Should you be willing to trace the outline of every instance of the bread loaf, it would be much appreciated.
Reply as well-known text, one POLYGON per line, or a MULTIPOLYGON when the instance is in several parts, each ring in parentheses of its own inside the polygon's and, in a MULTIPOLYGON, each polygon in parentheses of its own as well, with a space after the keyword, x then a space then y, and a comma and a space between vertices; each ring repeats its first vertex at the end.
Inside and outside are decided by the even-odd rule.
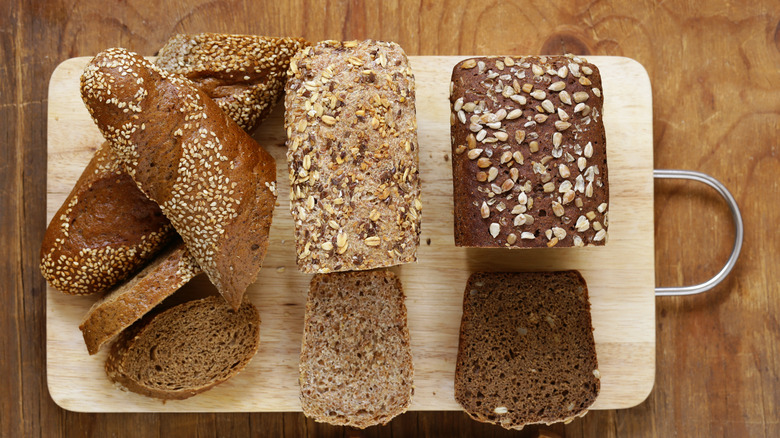
POLYGON ((584 279, 577 271, 516 273, 479 272, 470 277, 465 291, 455 378, 455 397, 469 415, 476 420, 500 425, 508 429, 520 429, 527 424, 540 423, 550 424, 584 415, 599 393, 600 379, 592 330, 587 288, 584 279))
POLYGON ((236 312, 221 298, 213 296, 179 305, 152 317, 145 318, 122 333, 112 347, 106 362, 106 373, 111 380, 136 393, 162 399, 185 399, 210 389, 234 376, 244 369, 255 354, 259 344, 259 331, 260 319, 258 310, 246 299, 236 312))
POLYGON ((268 235, 276 196, 274 159, 222 112, 207 95, 179 76, 168 74, 138 55, 123 49, 110 49, 97 55, 86 68, 81 81, 82 96, 93 118, 132 178, 143 192, 160 206, 200 266, 227 301, 237 310, 247 286, 256 278, 268 245, 268 235))
POLYGON ((164 70, 184 76, 211 97, 224 112, 246 131, 251 133, 269 113, 282 94, 286 80, 286 74, 291 57, 309 43, 299 38, 279 38, 249 35, 235 35, 208 33, 195 34, 179 34, 172 37, 160 51, 155 63, 164 70))
POLYGON ((413 369, 403 293, 399 279, 389 271, 372 271, 325 274, 316 275, 312 280, 307 302, 300 365, 301 404, 305 415, 321 422, 362 428, 378 424, 385 424, 408 408, 413 392, 413 369))
POLYGON ((346 42, 325 41, 302 50, 291 61, 285 100, 285 126, 287 131, 288 163, 291 186, 291 211, 294 218, 298 268, 304 272, 319 273, 377 268, 416 261, 416 253, 419 242, 421 211, 414 90, 414 79, 405 54, 398 44, 372 41, 346 42))
MULTIPOLYGON (((104 143, 98 150, 47 229, 41 249, 41 272, 51 286, 68 294, 88 294, 104 292, 139 269, 170 241, 175 232, 157 204, 147 199, 116 159, 108 144, 104 143)), ((232 118, 247 131, 255 128, 270 111, 283 90, 290 58, 306 42, 299 39, 217 34, 175 35, 161 50, 155 64, 168 71, 184 75, 205 92, 232 118)))
POLYGON ((177 238, 173 243, 141 271, 125 282, 115 287, 93 305, 79 326, 90 355, 97 353, 99 349, 122 331, 131 325, 202 271, 187 250, 181 239, 177 238))
POLYGON ((452 155, 456 245, 474 247, 535 247, 604 245, 607 240, 609 194, 601 77, 597 67, 578 56, 565 56, 469 58, 459 63, 453 69, 451 89, 451 115, 452 155))

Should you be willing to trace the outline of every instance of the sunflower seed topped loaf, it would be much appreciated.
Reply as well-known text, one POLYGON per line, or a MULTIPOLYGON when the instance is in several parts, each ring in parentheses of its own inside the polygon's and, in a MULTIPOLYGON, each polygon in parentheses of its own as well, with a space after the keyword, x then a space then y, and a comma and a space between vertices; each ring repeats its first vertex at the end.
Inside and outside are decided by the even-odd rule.
POLYGON ((123 49, 110 49, 99 54, 90 62, 81 78, 82 97, 99 128, 136 184, 149 198, 158 203, 200 266, 227 301, 237 310, 247 286, 257 277, 268 245, 268 235, 276 196, 274 159, 253 140, 206 95, 181 76, 168 74, 138 55, 123 49))
POLYGON ((196 86, 212 97, 220 108, 250 134, 269 113, 282 94, 290 59, 300 49, 308 45, 305 40, 298 38, 280 38, 260 36, 202 33, 198 34, 179 34, 172 37, 160 51, 155 63, 164 70, 181 75, 193 81, 196 86))
POLYGON ((150 200, 136 187, 135 183, 123 169, 109 145, 106 141, 100 146, 63 204, 54 216, 45 233, 41 248, 41 272, 51 286, 67 294, 82 295, 104 292, 133 273, 149 260, 176 234, 156 203, 150 200))
POLYGON ((596 66, 577 56, 499 57, 471 58, 458 63, 453 70, 451 88, 451 132, 456 245, 472 247, 537 247, 605 245, 607 238, 609 192, 605 135, 602 117, 603 97, 600 72, 596 66))
POLYGON ((529 424, 551 424, 584 415, 599 393, 600 379, 592 329, 586 280, 576 271, 518 273, 480 272, 470 275, 465 291, 454 385, 456 399, 473 419, 502 426, 508 429, 520 429, 529 424))
POLYGON ((256 353, 259 345, 260 317, 257 308, 245 299, 235 312, 221 297, 211 296, 206 298, 186 302, 156 314, 149 315, 120 334, 110 350, 105 366, 106 373, 110 380, 133 392, 150 397, 179 400, 185 399, 208 390, 233 377, 243 370, 256 353))
POLYGON ((138 320, 202 271, 190 254, 179 237, 140 272, 123 283, 115 287, 93 305, 83 319, 79 327, 90 355, 97 353, 102 346, 111 340, 122 331, 138 320))
POLYGON ((287 156, 291 189, 291 212, 294 220, 298 267, 303 272, 314 273, 372 269, 416 261, 416 253, 419 242, 421 209, 414 85, 414 78, 404 52, 396 43, 369 41, 324 41, 302 50, 291 61, 285 99, 285 127, 287 131, 287 156))
POLYGON ((392 272, 379 270, 314 275, 307 300, 300 363, 300 395, 302 409, 305 415, 318 421, 361 428, 389 422, 394 417, 406 411, 413 395, 413 368, 406 309, 400 280, 392 272))

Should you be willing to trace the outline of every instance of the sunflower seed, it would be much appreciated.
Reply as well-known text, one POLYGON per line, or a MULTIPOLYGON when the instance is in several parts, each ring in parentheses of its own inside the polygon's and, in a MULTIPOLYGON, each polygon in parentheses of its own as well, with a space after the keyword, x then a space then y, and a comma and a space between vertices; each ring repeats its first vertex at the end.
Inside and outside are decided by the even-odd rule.
POLYGON ((518 202, 520 205, 524 205, 526 204, 528 200, 527 196, 525 192, 521 192, 518 196, 518 202))
POLYGON ((483 149, 476 148, 478 149, 473 149, 469 150, 467 154, 468 158, 472 160, 476 159, 480 156, 483 151, 483 149))
POLYGON ((476 103, 474 102, 468 102, 463 104, 462 109, 467 112, 473 112, 476 108, 476 103))
POLYGON ((519 177, 519 170, 515 167, 514 167, 510 169, 510 178, 512 178, 512 180, 516 182, 519 177))
POLYGON ((498 169, 495 167, 491 167, 488 171, 487 177, 487 181, 490 182, 494 181, 498 175, 498 169))
POLYGON ((563 131, 567 129, 571 126, 571 123, 559 120, 554 123, 555 127, 558 131, 563 131))
POLYGON ((578 103, 584 102, 588 100, 589 96, 587 92, 582 91, 578 91, 573 94, 574 101, 578 103))
POLYGON ((577 160, 577 165, 579 170, 582 171, 585 169, 587 163, 586 162, 586 158, 584 157, 579 157, 577 160))
POLYGON ((468 148, 470 149, 474 149, 476 146, 476 141, 475 136, 471 133, 467 136, 467 140, 468 148))
POLYGON ((561 145, 562 139, 562 134, 559 132, 555 132, 552 137, 552 142, 554 147, 557 147, 561 145))
POLYGON ((488 218, 490 215, 490 210, 486 202, 483 201, 480 210, 482 218, 488 218))
POLYGON ((593 241, 598 242, 603 240, 606 238, 607 234, 606 230, 602 229, 598 231, 593 238, 593 241))
POLYGON ((467 60, 466 60, 461 64, 461 68, 464 69, 470 69, 476 66, 476 60, 474 59, 469 59, 467 60))
POLYGON ((525 139, 526 135, 525 131, 521 130, 519 130, 515 132, 515 139, 518 144, 522 144, 522 143, 525 139))
POLYGON ((522 116, 522 110, 518 109, 514 109, 508 113, 506 117, 507 120, 513 120, 518 118, 522 116))
POLYGON ((570 171, 568 167, 564 164, 563 163, 559 165, 559 175, 563 178, 568 178, 570 175, 570 171))
POLYGON ((607 207, 607 203, 601 203, 597 208, 597 209, 599 213, 603 213, 606 211, 607 207))
POLYGON ((593 88, 592 91, 595 96, 600 97, 601 97, 601 93, 600 89, 596 88, 593 88))
POLYGON ((590 181, 586 187, 585 192, 586 197, 592 197, 593 195, 593 183, 591 182, 590 181))
POLYGON ((562 205, 558 202, 553 200, 552 205, 552 209, 554 213, 557 217, 561 217, 564 213, 564 209, 562 205))
POLYGON ((527 100, 525 96, 518 94, 516 94, 512 96, 511 95, 510 99, 515 102, 521 105, 525 105, 527 102, 527 100))
POLYGON ((548 116, 544 114, 537 114, 534 116, 534 120, 538 123, 540 124, 545 122, 548 118, 548 116))
POLYGON ((508 140, 508 135, 506 132, 500 131, 498 131, 494 133, 495 138, 502 142, 508 140))
POLYGON ((491 223, 489 227, 489 231, 492 237, 495 238, 497 237, 500 231, 500 226, 499 224, 494 222, 495 223, 491 223))
POLYGON ((592 69, 588 66, 585 65, 584 67, 583 65, 581 69, 583 73, 587 75, 591 75, 593 73, 592 69))
POLYGON ((521 226, 525 224, 526 223, 526 219, 525 215, 521 214, 515 217, 513 222, 514 226, 521 226))
POLYGON ((483 141, 486 138, 487 132, 485 129, 481 129, 476 135, 476 140, 479 142, 483 141))
POLYGON ((460 111, 463 106, 464 100, 463 102, 463 97, 460 97, 454 102, 453 107, 453 111, 458 112, 456 111, 460 111))
POLYGON ((544 71, 541 66, 535 64, 531 66, 532 71, 535 76, 540 76, 544 74, 544 71))
POLYGON ((566 78, 568 75, 568 70, 566 66, 563 66, 558 69, 557 74, 560 78, 566 78))
POLYGON ((526 212, 527 210, 525 206, 518 204, 516 205, 515 205, 511 211, 511 213, 516 215, 520 215, 526 212))
POLYGON ((529 232, 523 232, 521 235, 521 239, 527 240, 531 240, 535 239, 535 235, 533 233, 529 232))
POLYGON ((529 94, 535 99, 540 101, 545 99, 546 97, 546 93, 542 90, 535 90, 530 93, 529 94))
POLYGON ((491 163, 490 159, 483 157, 478 159, 477 164, 479 168, 486 168, 490 167, 492 163, 491 163))
POLYGON ((579 78, 579 83, 584 86, 589 86, 593 83, 586 77, 583 76, 579 78))
POLYGON ((548 88, 550 90, 556 92, 562 91, 565 87, 566 85, 564 81, 559 81, 551 84, 548 88))
POLYGON ((555 108, 553 104, 549 99, 545 99, 541 104, 542 108, 549 113, 551 113, 555 112, 555 108))
POLYGON ((585 147, 583 153, 585 157, 590 158, 592 157, 593 153, 593 147, 591 142, 588 142, 585 147))
POLYGON ((502 192, 506 192, 510 190, 515 186, 514 181, 513 181, 509 178, 508 178, 502 183, 501 188, 502 192))
POLYGON ((522 153, 519 151, 515 151, 512 155, 513 159, 519 164, 523 164, 524 163, 524 159, 522 153))
POLYGON ((567 91, 564 90, 559 93, 559 98, 562 103, 569 105, 573 104, 572 103, 571 97, 567 91))
POLYGON ((570 117, 569 116, 567 112, 560 107, 558 108, 557 109, 557 113, 560 120, 565 122, 569 120, 570 117))

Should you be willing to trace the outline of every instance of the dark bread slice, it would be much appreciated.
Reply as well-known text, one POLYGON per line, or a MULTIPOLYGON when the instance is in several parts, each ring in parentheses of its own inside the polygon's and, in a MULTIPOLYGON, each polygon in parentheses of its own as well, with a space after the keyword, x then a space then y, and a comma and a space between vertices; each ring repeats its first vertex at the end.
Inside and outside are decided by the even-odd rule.
POLYGON ((413 392, 413 368, 406 311, 401 283, 393 273, 386 271, 364 271, 314 275, 307 301, 300 367, 301 402, 304 414, 320 422, 361 428, 389 422, 392 418, 406 411, 410 403, 413 392))
POLYGON ((599 393, 600 380, 591 323, 590 307, 586 283, 578 271, 526 273, 475 273, 469 278, 465 292, 455 379, 455 397, 469 415, 476 420, 500 425, 508 429, 519 429, 528 424, 541 423, 549 424, 584 415, 599 393))
POLYGON ((310 44, 301 38, 280 38, 250 35, 238 35, 203 33, 199 34, 178 34, 171 38, 159 52, 155 64, 167 71, 181 75, 193 81, 196 86, 212 97, 220 108, 246 131, 251 133, 270 112, 282 95, 286 81, 286 75, 290 60, 295 53, 310 44))
POLYGON ((248 300, 244 300, 238 311, 234 311, 221 297, 213 296, 179 305, 152 317, 146 317, 123 332, 113 345, 106 362, 106 373, 111 380, 136 393, 162 399, 185 399, 208 390, 234 376, 244 369, 256 352, 259 344, 259 331, 260 319, 258 311, 248 300))
POLYGON ((81 78, 82 97, 93 118, 130 176, 148 197, 158 203, 200 266, 227 301, 237 310, 247 286, 256 279, 268 246, 268 236, 276 195, 276 167, 273 157, 263 149, 231 119, 204 93, 180 76, 167 73, 137 54, 123 49, 110 49, 99 54, 90 62, 81 78))
POLYGON ((95 354, 102 346, 139 319, 202 271, 187 250, 182 240, 178 238, 169 247, 161 253, 139 273, 110 291, 92 306, 79 326, 90 355, 95 354))

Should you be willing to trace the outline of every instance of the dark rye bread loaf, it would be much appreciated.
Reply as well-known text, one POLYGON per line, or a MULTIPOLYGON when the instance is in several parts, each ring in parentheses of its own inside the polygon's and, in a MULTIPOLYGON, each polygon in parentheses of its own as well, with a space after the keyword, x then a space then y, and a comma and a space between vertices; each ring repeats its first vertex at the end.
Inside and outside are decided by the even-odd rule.
POLYGON ((519 429, 528 424, 539 423, 549 424, 584 415, 599 393, 600 380, 591 323, 590 307, 586 283, 577 271, 514 273, 481 272, 472 274, 468 281, 465 292, 455 379, 455 397, 472 419, 497 424, 509 429, 519 429))
POLYGON ((94 120, 129 174, 144 193, 159 205, 200 266, 227 301, 237 310, 247 286, 257 277, 268 245, 268 235, 276 196, 274 159, 222 112, 208 96, 182 77, 168 74, 138 55, 123 49, 110 49, 97 55, 86 68, 81 81, 82 96, 94 120))
POLYGON ((294 220, 298 268, 304 272, 321 273, 378 268, 416 261, 416 253, 419 242, 421 209, 414 85, 414 79, 405 53, 396 43, 369 41, 324 41, 302 50, 291 61, 285 99, 285 124, 288 150, 287 157, 291 187, 291 211, 294 220))
POLYGON ((97 353, 99 349, 122 331, 131 325, 202 271, 187 250, 181 239, 177 238, 173 243, 142 270, 125 282, 115 287, 91 307, 79 326, 90 355, 97 353))
POLYGON ((607 240, 609 194, 605 134, 602 117, 603 97, 600 72, 596 66, 579 57, 567 56, 469 58, 459 63, 453 68, 451 88, 451 132, 456 245, 472 247, 535 247, 604 245, 607 240))
POLYGON ((112 347, 106 362, 106 373, 111 380, 133 392, 147 396, 163 399, 185 399, 208 390, 234 376, 244 369, 255 354, 259 345, 259 332, 260 318, 257 309, 246 299, 236 312, 220 297, 213 296, 181 304, 152 317, 147 317, 122 332, 112 347))
POLYGON ((307 302, 300 365, 301 404, 305 415, 318 421, 361 428, 389 422, 392 418, 406 411, 411 401, 413 372, 407 317, 402 288, 399 280, 393 273, 386 271, 371 271, 325 274, 316 275, 312 280, 307 302))
MULTIPOLYGON (((170 241, 175 232, 157 204, 147 198, 125 172, 106 142, 98 150, 47 229, 41 248, 41 272, 52 287, 69 294, 88 294, 104 292, 139 269, 170 241)), ((282 93, 291 56, 306 43, 299 39, 277 38, 243 35, 199 34, 195 35, 175 35, 163 48, 155 63, 165 70, 184 75, 216 101, 220 108, 247 131, 255 128, 267 115, 282 93)))
POLYGON ((155 63, 164 70, 186 77, 213 99, 222 110, 246 131, 251 133, 269 113, 282 94, 290 59, 300 49, 308 45, 305 40, 298 38, 280 38, 260 36, 203 33, 199 34, 178 34, 171 38, 159 52, 155 63))

